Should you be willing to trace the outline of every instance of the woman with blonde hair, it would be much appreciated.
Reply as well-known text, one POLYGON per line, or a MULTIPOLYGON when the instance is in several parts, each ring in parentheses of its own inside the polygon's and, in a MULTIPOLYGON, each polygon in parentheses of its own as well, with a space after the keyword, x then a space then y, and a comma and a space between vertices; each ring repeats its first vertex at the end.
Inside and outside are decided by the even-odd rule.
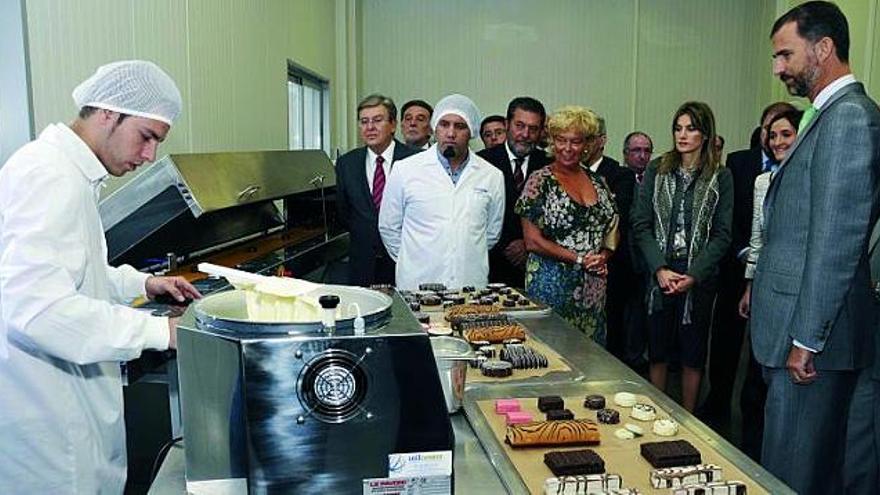
POLYGON ((525 246, 529 254, 526 266, 525 290, 530 297, 549 306, 578 329, 602 343, 605 331, 605 299, 607 260, 617 246, 618 217, 611 192, 600 176, 592 172, 581 163, 597 144, 599 121, 595 113, 583 107, 569 106, 559 110, 549 118, 547 126, 553 163, 531 174, 514 209, 522 219, 525 246))
POLYGON ((730 245, 733 203, 733 184, 731 172, 722 166, 718 148, 714 146, 716 134, 714 117, 710 108, 703 102, 686 102, 675 113, 672 123, 673 148, 648 166, 632 215, 633 236, 653 279, 648 295, 650 379, 657 388, 665 391, 668 363, 672 360, 682 363, 682 404, 689 411, 694 411, 707 354, 708 334, 716 291, 719 262, 730 245))

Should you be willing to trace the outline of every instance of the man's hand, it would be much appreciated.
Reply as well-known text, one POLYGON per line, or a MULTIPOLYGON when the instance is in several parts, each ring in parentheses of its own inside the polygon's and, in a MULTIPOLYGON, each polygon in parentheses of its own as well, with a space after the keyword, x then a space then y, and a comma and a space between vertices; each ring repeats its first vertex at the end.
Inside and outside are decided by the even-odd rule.
POLYGON ((503 252, 504 256, 515 266, 522 266, 525 264, 527 257, 527 253, 523 239, 518 239, 510 242, 505 248, 503 252))
POLYGON ((745 290, 739 302, 738 307, 738 313, 743 319, 748 319, 750 314, 750 308, 751 286, 751 281, 749 281, 746 286, 745 290))
POLYGON ((788 370, 794 383, 804 385, 812 383, 818 375, 813 362, 814 354, 808 350, 792 345, 786 364, 788 370))
POLYGON ((169 350, 177 350, 177 326, 179 319, 178 317, 173 317, 168 319, 169 333, 169 350))
POLYGON ((202 297, 199 291, 191 284, 182 277, 176 276, 171 277, 159 276, 152 276, 146 279, 145 287, 148 298, 153 299, 157 296, 163 294, 168 294, 177 301, 182 303, 186 298, 195 299, 199 299, 202 297))

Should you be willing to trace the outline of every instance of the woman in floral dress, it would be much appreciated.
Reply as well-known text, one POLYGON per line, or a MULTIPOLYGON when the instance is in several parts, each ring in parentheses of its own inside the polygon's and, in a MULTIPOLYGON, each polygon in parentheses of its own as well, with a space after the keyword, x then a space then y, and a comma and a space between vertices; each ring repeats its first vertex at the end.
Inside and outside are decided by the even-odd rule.
POLYGON ((608 259, 616 247, 618 218, 612 195, 601 177, 582 165, 581 161, 597 143, 598 117, 587 108, 571 106, 563 108, 549 118, 548 127, 554 161, 549 165, 531 174, 515 207, 516 213, 522 217, 525 246, 529 253, 526 268, 525 291, 532 299, 547 305, 577 328, 591 336, 604 334, 605 320, 604 310, 608 259))

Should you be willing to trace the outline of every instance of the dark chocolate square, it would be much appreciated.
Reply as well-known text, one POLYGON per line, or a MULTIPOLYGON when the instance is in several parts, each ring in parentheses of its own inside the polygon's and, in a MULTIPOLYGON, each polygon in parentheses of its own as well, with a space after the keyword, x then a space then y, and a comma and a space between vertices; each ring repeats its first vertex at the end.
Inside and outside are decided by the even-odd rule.
POLYGON ((655 468, 661 468, 687 466, 701 464, 702 460, 700 452, 691 444, 685 440, 675 440, 673 441, 650 442, 642 443, 640 447, 641 455, 655 468))
POLYGON ((538 409, 542 412, 546 412, 551 410, 564 409, 564 403, 563 399, 559 396, 543 396, 538 398, 538 409))
POLYGON ((590 449, 582 449, 584 450, 564 451, 554 451, 546 453, 544 457, 544 463, 548 466, 555 476, 582 475, 593 474, 600 474, 605 472, 604 460, 594 451, 590 449))
POLYGON ((573 412, 568 409, 559 409, 557 410, 551 410, 547 411, 546 416, 547 421, 555 420, 571 420, 575 418, 573 412))

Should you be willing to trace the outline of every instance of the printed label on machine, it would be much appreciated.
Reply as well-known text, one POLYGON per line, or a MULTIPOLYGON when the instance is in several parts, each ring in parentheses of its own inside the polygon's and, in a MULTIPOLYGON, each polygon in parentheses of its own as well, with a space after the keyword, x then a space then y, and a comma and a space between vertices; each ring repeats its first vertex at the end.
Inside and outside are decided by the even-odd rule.
POLYGON ((450 476, 452 472, 452 451, 445 451, 422 452, 389 454, 389 469, 388 473, 389 477, 400 478, 422 476, 450 476))
POLYGON ((451 477, 447 475, 445 476, 433 476, 402 478, 385 478, 363 479, 363 495, 447 495, 451 493, 451 477))

